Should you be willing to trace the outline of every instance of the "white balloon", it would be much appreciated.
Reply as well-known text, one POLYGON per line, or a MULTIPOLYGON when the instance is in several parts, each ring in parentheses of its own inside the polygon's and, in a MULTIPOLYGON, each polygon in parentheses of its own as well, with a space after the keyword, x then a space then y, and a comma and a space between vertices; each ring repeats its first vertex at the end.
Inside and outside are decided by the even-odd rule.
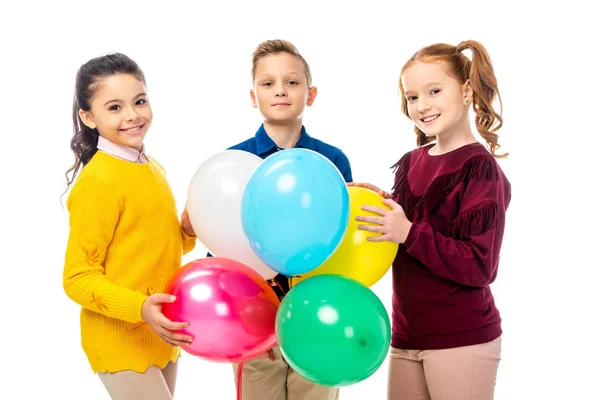
POLYGON ((258 272, 264 278, 269 280, 278 274, 262 262, 250 247, 243 230, 241 216, 241 205, 243 193, 247 183, 255 170, 262 161, 260 157, 248 152, 237 150, 227 150, 211 157, 201 164, 192 179, 188 190, 187 203, 187 208, 192 226, 198 238, 214 256, 229 258, 244 264, 258 272))

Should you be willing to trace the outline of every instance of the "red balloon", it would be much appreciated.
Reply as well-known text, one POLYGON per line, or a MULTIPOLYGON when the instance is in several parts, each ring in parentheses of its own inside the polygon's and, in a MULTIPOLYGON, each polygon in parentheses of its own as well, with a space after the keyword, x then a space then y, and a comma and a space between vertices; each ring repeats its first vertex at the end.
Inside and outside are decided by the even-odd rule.
POLYGON ((164 291, 177 297, 175 302, 162 304, 163 314, 172 321, 188 322, 189 326, 180 332, 194 337, 192 345, 182 347, 187 353, 213 361, 238 363, 256 357, 276 345, 275 320, 280 301, 270 285, 253 269, 236 261, 219 257, 209 257, 191 262, 180 268, 173 276, 164 291))

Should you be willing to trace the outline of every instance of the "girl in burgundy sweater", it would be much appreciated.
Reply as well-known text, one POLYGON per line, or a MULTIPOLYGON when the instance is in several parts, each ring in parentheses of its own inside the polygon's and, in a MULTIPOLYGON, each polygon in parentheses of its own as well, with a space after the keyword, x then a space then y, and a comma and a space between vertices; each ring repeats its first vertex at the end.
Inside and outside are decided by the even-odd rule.
POLYGON ((395 165, 395 182, 391 195, 368 183, 352 184, 373 189, 385 197, 383 202, 393 210, 372 206, 363 206, 363 210, 373 212, 380 216, 357 216, 357 220, 375 225, 360 225, 363 230, 380 233, 369 240, 401 243, 393 267, 393 321, 388 393, 388 399, 426 399, 441 400, 492 399, 500 357, 501 319, 490 289, 497 274, 506 213, 511 196, 510 184, 494 158, 507 156, 497 154, 499 148, 497 131, 502 125, 502 117, 491 105, 498 95, 497 83, 488 53, 480 43, 466 40, 458 45, 434 44, 421 49, 411 57, 401 70, 399 88, 402 95, 402 110, 415 124, 418 148, 404 155, 395 165), (471 129, 469 113, 472 107, 475 114, 475 126, 489 149, 477 141, 471 129), (472 54, 472 62, 462 52, 468 49, 472 54))

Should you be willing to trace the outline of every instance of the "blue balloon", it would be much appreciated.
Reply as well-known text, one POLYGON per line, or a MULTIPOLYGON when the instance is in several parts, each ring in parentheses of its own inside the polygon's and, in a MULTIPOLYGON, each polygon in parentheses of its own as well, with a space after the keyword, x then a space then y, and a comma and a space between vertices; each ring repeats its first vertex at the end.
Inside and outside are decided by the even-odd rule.
POLYGON ((325 157, 313 150, 293 148, 277 152, 265 159, 256 169, 249 180, 243 193, 241 214, 244 233, 256 255, 268 266, 279 273, 289 276, 296 276, 313 270, 329 258, 338 247, 348 226, 349 214, 349 196, 345 181, 336 166, 325 157))

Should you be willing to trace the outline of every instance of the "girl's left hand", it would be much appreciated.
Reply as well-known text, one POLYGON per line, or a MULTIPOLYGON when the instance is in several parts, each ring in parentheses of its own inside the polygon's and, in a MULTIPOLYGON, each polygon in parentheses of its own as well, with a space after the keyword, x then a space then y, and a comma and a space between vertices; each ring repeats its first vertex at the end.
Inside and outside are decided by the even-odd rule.
POLYGON ((381 236, 373 236, 367 237, 367 241, 378 242, 387 241, 401 244, 405 242, 412 224, 408 219, 402 207, 397 203, 391 199, 383 199, 382 203, 390 207, 391 210, 381 207, 369 205, 365 205, 361 207, 362 210, 379 214, 379 216, 358 216, 355 218, 357 221, 378 224, 376 225, 358 225, 358 229, 371 232, 381 233, 381 236))
POLYGON ((196 236, 195 232, 192 226, 187 210, 187 208, 184 208, 184 210, 181 216, 182 228, 184 232, 187 236, 194 237, 196 236))

